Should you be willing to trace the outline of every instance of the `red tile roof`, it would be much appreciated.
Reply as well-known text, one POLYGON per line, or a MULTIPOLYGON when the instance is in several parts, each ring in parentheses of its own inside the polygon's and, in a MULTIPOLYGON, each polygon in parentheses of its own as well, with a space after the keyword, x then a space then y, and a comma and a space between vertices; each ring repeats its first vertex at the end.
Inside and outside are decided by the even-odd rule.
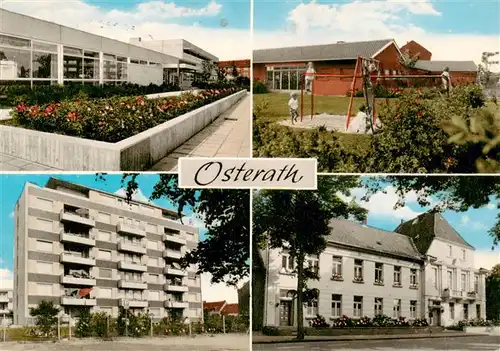
POLYGON ((230 314, 234 314, 238 315, 239 314, 239 310, 237 302, 236 304, 226 304, 222 311, 222 314, 228 315, 230 314))
POLYGON ((225 301, 209 302, 203 301, 203 309, 206 310, 211 311, 220 312, 222 308, 226 305, 226 301, 224 300, 225 301))

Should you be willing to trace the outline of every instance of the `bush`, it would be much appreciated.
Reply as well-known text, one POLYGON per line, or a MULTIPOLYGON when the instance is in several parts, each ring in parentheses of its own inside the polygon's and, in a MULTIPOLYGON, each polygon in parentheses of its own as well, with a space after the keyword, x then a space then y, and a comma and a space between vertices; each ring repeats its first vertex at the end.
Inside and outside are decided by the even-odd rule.
POLYGON ((93 335, 92 324, 91 322, 92 320, 91 314, 89 309, 87 308, 82 308, 79 313, 79 317, 76 326, 76 336, 79 337, 89 337, 93 335))
POLYGON ((23 103, 26 105, 41 105, 60 102, 64 100, 70 100, 83 95, 89 98, 107 98, 117 96, 132 96, 145 95, 180 90, 179 86, 171 84, 165 84, 159 85, 151 84, 146 86, 142 86, 137 84, 125 83, 118 85, 106 85, 100 86, 69 83, 64 85, 36 86, 32 88, 28 85, 0 85, 0 105, 13 106, 23 103))
POLYGON ((30 315, 36 318, 36 325, 44 337, 48 337, 53 336, 57 327, 57 322, 58 318, 59 308, 55 307, 52 302, 42 300, 38 306, 30 309, 30 315))
POLYGON ((424 327, 428 326, 428 323, 426 319, 424 318, 416 318, 412 323, 411 325, 417 327, 424 327))
POLYGON ((61 134, 95 140, 110 142, 117 142, 134 135, 193 110, 228 96, 236 92, 237 88, 220 90, 206 90, 197 94, 185 93, 180 96, 156 99, 147 99, 140 96, 127 98, 117 97, 104 99, 65 101, 55 104, 28 106, 24 104, 18 105, 11 113, 14 121, 19 125, 29 129, 52 133, 56 131, 61 134))
POLYGON ((253 82, 253 86, 252 93, 255 94, 265 94, 269 92, 266 86, 261 81, 255 80, 253 82))
POLYGON ((278 328, 276 327, 269 326, 265 326, 262 328, 262 332, 264 335, 271 336, 279 336, 280 334, 280 332, 278 328))
POLYGON ((309 323, 311 327, 319 328, 326 327, 330 327, 330 326, 326 321, 324 317, 318 314, 314 319, 312 319, 309 323))
POLYGON ((106 338, 111 335, 114 324, 114 321, 112 324, 111 318, 104 312, 98 312, 92 314, 91 319, 92 335, 97 337, 106 338), (108 318, 109 320, 109 330, 108 330, 108 318))

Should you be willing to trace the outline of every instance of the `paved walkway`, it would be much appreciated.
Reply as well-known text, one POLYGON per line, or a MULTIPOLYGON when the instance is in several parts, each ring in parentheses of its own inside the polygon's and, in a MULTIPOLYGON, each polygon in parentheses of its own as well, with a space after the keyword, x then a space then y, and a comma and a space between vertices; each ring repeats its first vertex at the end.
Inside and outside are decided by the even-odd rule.
POLYGON ((251 157, 250 138, 251 140, 250 115, 250 102, 251 98, 248 94, 243 99, 220 116, 215 121, 175 150, 152 167, 151 171, 177 171, 177 165, 179 157, 251 157))
MULTIPOLYGON (((351 335, 329 336, 306 336, 303 342, 337 341, 373 340, 410 339, 446 338, 465 337, 477 337, 477 335, 467 334, 463 332, 451 331, 440 332, 442 333, 410 334, 402 334, 380 335, 351 335)), ((282 343, 296 342, 297 341, 295 336, 267 336, 260 334, 253 334, 252 339, 252 344, 282 343)))
POLYGON ((54 168, 27 160, 19 158, 14 157, 6 154, 0 153, 0 172, 17 172, 21 171, 24 172, 29 171, 27 172, 40 171, 61 171, 60 169, 54 168))

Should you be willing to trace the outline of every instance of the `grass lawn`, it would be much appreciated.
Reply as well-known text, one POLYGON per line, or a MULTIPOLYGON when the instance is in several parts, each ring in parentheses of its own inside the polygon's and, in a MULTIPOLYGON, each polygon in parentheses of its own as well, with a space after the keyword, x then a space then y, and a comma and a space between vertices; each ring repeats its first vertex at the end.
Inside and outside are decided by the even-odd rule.
MULTIPOLYGON (((270 93, 266 94, 254 94, 253 97, 254 108, 266 105, 261 115, 257 116, 259 121, 278 122, 289 118, 289 114, 288 101, 290 98, 289 94, 283 93, 270 93)), ((338 115, 347 115, 350 97, 336 96, 314 96, 314 114, 326 113, 338 115)), ((337 136, 340 140, 341 144, 348 149, 368 150, 371 137, 370 135, 352 134, 326 131, 323 133, 337 136)), ((351 115, 355 115, 358 111, 360 106, 364 104, 365 98, 354 98, 351 115)), ((304 115, 310 115, 311 109, 311 95, 304 95, 304 115)), ((299 129, 310 131, 310 129, 299 129)), ((380 100, 385 102, 385 98, 380 100)), ((299 105, 299 114, 300 112, 300 103, 299 105)))

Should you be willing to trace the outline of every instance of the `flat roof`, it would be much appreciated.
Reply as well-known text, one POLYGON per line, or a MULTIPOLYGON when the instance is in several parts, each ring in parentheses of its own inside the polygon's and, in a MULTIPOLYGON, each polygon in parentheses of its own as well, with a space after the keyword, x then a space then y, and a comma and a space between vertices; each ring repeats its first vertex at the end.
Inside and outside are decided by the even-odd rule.
POLYGON ((89 50, 100 51, 117 55, 130 57, 133 59, 141 59, 159 63, 178 63, 179 59, 177 57, 118 40, 105 37, 37 18, 3 9, 0 9, 0 33, 7 35, 24 37, 30 39, 43 41, 81 48, 89 50))

